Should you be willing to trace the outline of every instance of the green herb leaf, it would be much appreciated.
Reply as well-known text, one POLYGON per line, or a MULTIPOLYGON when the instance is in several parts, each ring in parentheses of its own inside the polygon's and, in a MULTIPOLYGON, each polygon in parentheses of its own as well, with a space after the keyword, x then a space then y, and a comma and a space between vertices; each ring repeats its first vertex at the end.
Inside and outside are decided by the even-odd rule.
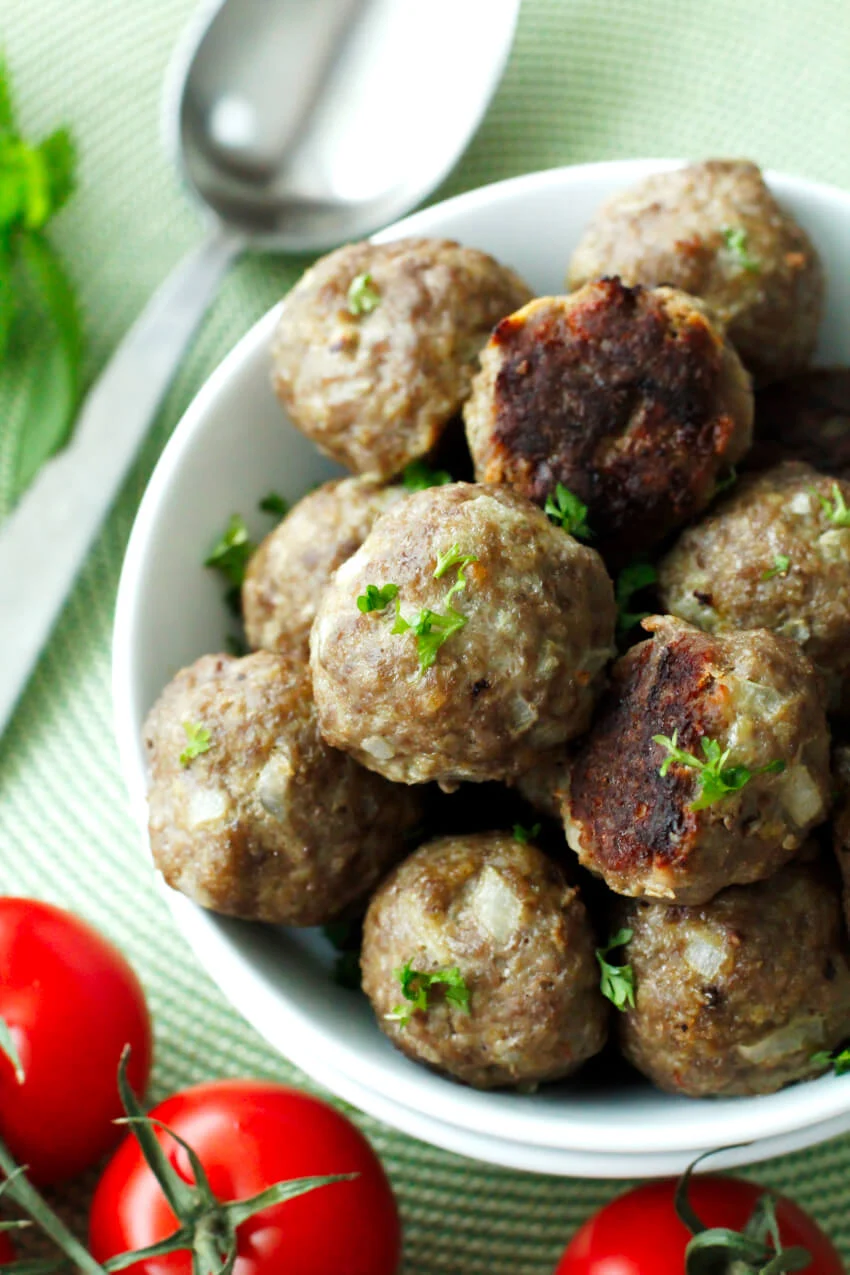
POLYGON ((401 598, 396 596, 396 617, 391 633, 396 634, 414 633, 416 640, 421 675, 434 665, 439 650, 452 635, 464 628, 469 619, 451 605, 451 598, 466 587, 465 567, 478 560, 475 556, 463 552, 456 543, 443 553, 438 552, 434 578, 439 579, 453 566, 457 566, 457 578, 444 597, 445 614, 424 607, 411 622, 402 617, 400 606, 401 598))
POLYGON ((23 1084, 25 1080, 25 1072, 10 1027, 4 1018, 0 1015, 0 1052, 6 1057, 13 1067, 17 1084, 23 1084))
POLYGON ((748 232, 742 227, 726 226, 721 229, 721 233, 726 249, 744 271, 751 273, 761 273, 761 263, 756 259, 750 256, 748 249, 748 232))
POLYGON ((424 460, 414 460, 405 467, 402 476, 402 483, 409 492, 415 492, 436 486, 447 485, 453 482, 452 476, 448 471, 433 469, 424 460))
POLYGON ((470 992, 458 967, 426 972, 413 970, 411 957, 404 966, 394 971, 394 976, 400 981, 402 994, 409 1004, 396 1006, 392 1012, 386 1015, 386 1019, 398 1022, 401 1027, 406 1027, 415 1012, 427 1012, 429 1008, 429 990, 438 984, 444 987, 444 995, 447 1002, 466 1013, 470 1012, 470 992))
POLYGON ((612 951, 627 944, 633 937, 632 929, 622 928, 611 938, 606 946, 596 949, 596 958, 601 970, 600 987, 603 995, 612 1002, 617 1009, 624 1013, 627 1008, 635 1008, 635 980, 633 968, 630 964, 613 964, 606 959, 612 951))
POLYGON ((791 558, 783 554, 777 554, 774 559, 774 566, 763 572, 761 579, 765 582, 779 576, 785 577, 787 575, 791 565, 791 558))
POLYGON ((369 314, 377 308, 381 301, 381 297, 370 273, 360 273, 352 280, 347 293, 347 306, 349 313, 356 317, 369 314))
POLYGON ((289 509, 289 505, 285 498, 274 491, 270 492, 259 502, 258 507, 260 511, 280 518, 285 517, 289 509))
POLYGON ((786 768, 786 762, 777 759, 754 771, 742 766, 727 766, 731 749, 722 750, 718 741, 703 737, 701 743, 705 762, 678 747, 678 731, 674 730, 672 738, 661 735, 653 735, 653 741, 666 749, 667 753, 659 770, 660 777, 665 777, 674 762, 697 772, 698 788, 696 797, 688 809, 695 812, 705 809, 724 797, 739 791, 752 779, 760 775, 782 773, 786 768))
POLYGON ((810 489, 811 493, 817 497, 825 513, 831 522, 837 527, 850 527, 850 509, 847 505, 841 488, 836 481, 832 486, 833 499, 831 500, 813 488, 810 489))
POLYGON ((647 611, 635 611, 631 609, 633 596, 657 583, 657 570, 652 564, 644 562, 637 562, 624 567, 618 575, 615 587, 615 595, 618 612, 617 628, 622 637, 651 613, 647 611))
POLYGON ((211 734, 209 729, 200 724, 188 722, 183 722, 183 727, 188 743, 179 756, 180 765, 187 767, 193 759, 209 751, 211 744, 211 734))
POLYGON ((459 587, 464 588, 465 580, 463 574, 464 568, 468 565, 478 561, 476 556, 464 553, 456 542, 444 553, 437 552, 437 564, 433 574, 433 579, 441 579, 452 566, 458 565, 458 580, 462 582, 459 587))
POLYGON ((393 583, 388 583, 381 587, 371 584, 367 584, 365 593, 357 597, 357 607, 362 613, 383 612, 392 600, 396 599, 399 591, 398 586, 393 583))
POLYGON ((850 1046, 836 1051, 822 1051, 812 1055, 810 1060, 813 1065, 819 1067, 832 1067, 836 1075, 840 1076, 850 1073, 850 1046))
POLYGON ((0 55, 0 134, 7 133, 17 134, 17 130, 10 78, 8 70, 4 59, 0 55))
POLYGON ((518 823, 513 824, 513 837, 519 844, 527 844, 534 841, 539 835, 541 830, 541 824, 538 822, 528 828, 518 823))
POLYGON ((544 511, 553 522, 560 525, 566 532, 579 539, 591 539, 593 534, 586 521, 589 506, 585 504, 562 484, 557 483, 554 497, 550 494, 545 502, 544 511))
POLYGON ((249 648, 247 643, 243 637, 231 634, 227 634, 224 639, 224 648, 226 652, 235 658, 242 658, 249 653, 249 648))
POLYGON ((247 564, 258 546, 250 539, 243 517, 237 513, 232 515, 226 529, 205 560, 204 565, 219 571, 232 586, 240 588, 244 580, 247 564))
POLYGON ((729 466, 728 470, 716 480, 713 494, 715 498, 719 495, 732 488, 737 484, 739 476, 737 468, 734 464, 729 466))

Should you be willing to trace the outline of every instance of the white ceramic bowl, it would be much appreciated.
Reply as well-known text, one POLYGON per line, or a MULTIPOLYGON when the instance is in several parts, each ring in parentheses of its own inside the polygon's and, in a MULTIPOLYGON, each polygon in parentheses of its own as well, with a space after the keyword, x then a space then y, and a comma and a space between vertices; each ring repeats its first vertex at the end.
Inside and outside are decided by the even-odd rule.
MULTIPOLYGON (((810 1144, 850 1129, 850 1080, 828 1077, 761 1098, 701 1101, 673 1098, 645 1086, 602 1091, 553 1085, 532 1096, 472 1091, 424 1070, 398 1054, 378 1030, 366 1000, 337 987, 327 977, 332 954, 318 934, 253 926, 207 913, 166 889, 174 916, 204 966, 243 1015, 280 1051, 329 1088, 392 1125, 457 1152, 519 1168, 581 1176, 646 1176, 677 1171, 704 1149, 752 1143, 726 1156, 726 1163, 743 1163, 810 1144)), ((271 486, 294 500, 312 484, 337 472, 287 423, 270 389, 268 349, 277 313, 272 310, 251 329, 202 388, 164 451, 139 510, 123 568, 115 624, 113 682, 117 736, 133 811, 146 840, 145 763, 140 734, 145 713, 175 671, 203 653, 221 649, 228 625, 220 584, 200 564, 228 515, 239 509, 257 536, 269 526, 255 506, 271 486)), ((377 236, 382 241, 408 234, 447 236, 483 249, 516 268, 540 294, 561 291, 567 261, 583 228, 602 198, 672 161, 619 161, 532 174, 478 190, 416 214, 377 236)), ((828 303, 818 361, 847 362, 850 339, 850 194, 775 173, 768 180, 780 199, 809 231, 823 256, 828 280, 828 303)))

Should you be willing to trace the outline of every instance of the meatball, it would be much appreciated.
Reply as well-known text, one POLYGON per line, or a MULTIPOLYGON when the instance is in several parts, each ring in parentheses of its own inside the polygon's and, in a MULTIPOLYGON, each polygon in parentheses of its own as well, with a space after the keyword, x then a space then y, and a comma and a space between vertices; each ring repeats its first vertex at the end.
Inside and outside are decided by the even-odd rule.
POLYGON ((306 665, 266 651, 238 659, 223 655, 207 655, 176 675, 147 717, 144 733, 150 768, 149 833, 154 860, 168 884, 209 909, 247 919, 302 926, 323 924, 365 897, 383 874, 406 852, 405 835, 420 817, 419 794, 390 785, 324 744, 319 735, 306 665))
POLYGON ((845 744, 835 748, 833 758, 833 776, 837 801, 833 826, 833 843, 843 882, 844 911, 848 927, 850 927, 850 747, 845 744))
POLYGON ((814 350, 823 306, 824 276, 818 254, 803 229, 778 205, 754 163, 740 160, 709 160, 650 177, 610 199, 599 210, 574 253, 569 270, 569 287, 576 288, 599 276, 617 274, 628 284, 669 284, 706 301, 725 327, 743 362, 760 381, 768 381, 806 367, 814 350))
POLYGON ((517 275, 484 253, 446 240, 404 239, 389 244, 355 243, 329 254, 312 267, 285 299, 273 345, 273 383, 294 424, 324 452, 354 471, 390 478, 412 460, 429 453, 467 396, 479 352, 496 323, 534 295, 517 275))
POLYGON ((411 784, 436 780, 449 790, 459 782, 506 779, 530 767, 539 754, 586 729, 612 647, 615 612, 612 586, 598 555, 556 527, 533 505, 512 489, 454 483, 413 494, 379 520, 360 549, 337 572, 320 603, 311 638, 311 662, 321 730, 326 740, 391 780, 411 784))
POLYGON ((728 888, 703 906, 682 907, 637 900, 622 907, 621 923, 633 933, 623 953, 634 974, 636 1006, 619 1017, 620 1043, 625 1056, 660 1089, 695 1097, 769 1093, 825 1070, 812 1055, 835 1048, 850 1031, 850 973, 847 946, 835 883, 819 863, 797 862, 760 884, 728 888))
POLYGON ((479 1088, 535 1084, 565 1077, 602 1049, 607 1036, 608 1006, 600 993, 592 927, 577 891, 568 886, 560 870, 531 844, 520 844, 508 834, 496 832, 438 839, 419 848, 378 888, 367 911, 361 960, 364 987, 382 1028, 398 1048, 413 1058, 479 1088))
POLYGON ((784 460, 804 461, 821 472, 850 480, 850 368, 810 370, 759 391, 756 397, 754 446, 746 459, 747 469, 764 470, 784 460))
POLYGON ((681 904, 702 904, 728 885, 754 882, 772 874, 798 850, 810 829, 826 818, 829 789, 829 735, 818 680, 808 660, 794 643, 763 630, 709 636, 671 617, 656 617, 643 623, 656 636, 630 649, 614 666, 611 690, 573 764, 564 812, 567 840, 583 864, 619 894, 653 897, 681 904))
POLYGON ((478 481, 509 483, 542 505, 560 482, 589 507, 587 521, 602 550, 629 556, 651 545, 704 508, 715 492, 718 475, 744 455, 751 441, 752 397, 749 379, 738 358, 698 302, 669 288, 627 288, 617 279, 603 279, 570 296, 537 299, 499 324, 481 356, 482 367, 464 410, 468 440, 478 481))
POLYGON ((289 650, 306 660, 309 655, 309 636, 319 600, 333 573, 363 542, 377 519, 407 493, 401 485, 385 486, 362 477, 330 481, 304 497, 264 540, 249 562, 242 591, 242 604, 247 638, 251 647, 285 652, 289 650))
POLYGON ((743 479, 731 495, 700 523, 686 531, 660 564, 658 584, 662 607, 710 632, 723 633, 736 629, 766 628, 797 641, 827 682, 829 707, 839 709, 850 670, 850 512, 850 481, 827 478, 801 463, 789 462, 764 474, 743 479))
POLYGON ((538 813, 557 822, 561 820, 564 797, 568 790, 571 755, 572 749, 562 746, 542 755, 531 768, 518 777, 515 783, 516 789, 528 804, 538 813))

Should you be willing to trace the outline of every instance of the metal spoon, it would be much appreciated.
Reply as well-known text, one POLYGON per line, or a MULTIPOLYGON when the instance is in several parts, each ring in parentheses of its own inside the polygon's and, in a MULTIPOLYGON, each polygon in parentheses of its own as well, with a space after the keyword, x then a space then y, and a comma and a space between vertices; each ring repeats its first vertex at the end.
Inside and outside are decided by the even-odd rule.
POLYGON ((175 55, 166 85, 164 109, 167 141, 190 194, 201 207, 207 236, 173 272, 138 318, 85 400, 71 445, 46 465, 0 531, 0 732, 5 725, 80 566, 193 335, 231 261, 247 246, 290 251, 313 251, 365 235, 413 207, 446 176, 472 136, 497 85, 511 45, 520 0, 217 0, 203 8, 175 55))

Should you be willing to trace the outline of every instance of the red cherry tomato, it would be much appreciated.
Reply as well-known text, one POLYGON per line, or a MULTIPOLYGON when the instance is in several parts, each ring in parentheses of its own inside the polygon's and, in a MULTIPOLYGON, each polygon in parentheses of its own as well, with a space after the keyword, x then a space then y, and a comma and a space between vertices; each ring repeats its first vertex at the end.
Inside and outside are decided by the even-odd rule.
MULTIPOLYGON (((341 1113, 312 1096, 283 1086, 259 1081, 223 1081, 199 1085, 172 1096, 150 1113, 184 1139, 198 1155, 218 1200, 245 1199, 280 1181, 316 1175, 356 1172, 355 1179, 322 1187, 287 1202, 270 1207, 239 1225, 236 1275, 395 1275, 400 1259, 400 1228, 394 1197, 379 1160, 362 1134, 341 1113)), ((108 1164, 96 1188, 90 1216, 90 1249, 100 1263, 124 1251, 156 1243, 176 1231, 176 1219, 132 1136, 124 1141, 108 1164)), ((127 1267, 132 1275, 192 1275, 190 1253, 183 1251, 127 1267)), ((193 1180, 185 1152, 163 1131, 156 1132, 174 1167, 188 1182, 193 1180)))
MULTIPOLYGON (((674 1211, 675 1181, 665 1180, 640 1186, 604 1206, 575 1235, 558 1264, 555 1275, 683 1275, 685 1251, 691 1235, 674 1211)), ((694 1211, 705 1225, 742 1231, 763 1189, 751 1183, 730 1177, 702 1176, 692 1178, 687 1195, 694 1211)), ((801 1246, 810 1253, 812 1260, 805 1275, 845 1275, 845 1269, 835 1247, 813 1220, 788 1198, 778 1197, 776 1212, 780 1235, 784 1247, 801 1246)))
POLYGON ((144 1092, 151 1064, 151 1032, 148 1012, 139 980, 121 953, 94 929, 65 910, 34 900, 0 896, 0 1015, 8 1025, 26 1077, 19 1085, 10 1061, 0 1052, 0 1134, 19 1163, 27 1165, 29 1176, 42 1186, 73 1177, 98 1160, 122 1135, 112 1122, 123 1113, 115 1079, 123 1046, 131 1045, 130 1080, 137 1092, 144 1092))

